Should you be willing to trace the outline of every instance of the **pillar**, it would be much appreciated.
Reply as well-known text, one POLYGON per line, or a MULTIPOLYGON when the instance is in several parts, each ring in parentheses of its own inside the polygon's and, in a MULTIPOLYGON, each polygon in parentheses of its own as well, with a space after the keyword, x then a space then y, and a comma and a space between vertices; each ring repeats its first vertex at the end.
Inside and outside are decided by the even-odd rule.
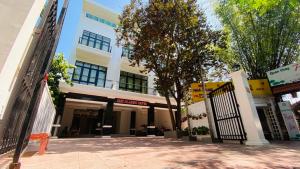
POLYGON ((110 136, 112 133, 112 124, 113 116, 112 118, 113 112, 113 110, 114 100, 110 100, 107 102, 106 109, 104 112, 103 119, 103 136, 110 136))
POLYGON ((99 109, 98 112, 97 118, 96 129, 96 135, 102 135, 103 133, 103 129, 102 131, 103 127, 102 129, 103 125, 103 116, 104 110, 103 109, 99 109))
POLYGON ((150 106, 148 109, 148 120, 147 131, 147 135, 155 135, 155 126, 154 122, 155 116, 154 118, 155 112, 154 114, 155 109, 154 111, 154 107, 155 106, 151 105, 150 106))
POLYGON ((136 112, 134 111, 131 112, 130 125, 130 135, 135 135, 136 127, 136 112))
POLYGON ((260 145, 269 144, 269 142, 265 139, 260 120, 259 119, 255 104, 254 103, 253 97, 249 86, 246 73, 242 71, 238 71, 230 74, 233 84, 235 88, 235 92, 241 115, 247 138, 246 145, 260 145))

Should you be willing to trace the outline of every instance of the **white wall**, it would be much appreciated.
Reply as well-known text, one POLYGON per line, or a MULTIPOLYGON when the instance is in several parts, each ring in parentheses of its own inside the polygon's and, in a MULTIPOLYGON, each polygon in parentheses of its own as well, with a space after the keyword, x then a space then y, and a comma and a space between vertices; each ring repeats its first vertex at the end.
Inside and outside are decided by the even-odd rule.
MULTIPOLYGON (((193 104, 189 106, 188 107, 188 112, 190 115, 197 116, 204 113, 208 114, 206 112, 205 104, 203 100, 202 102, 200 102, 193 104)), ((190 118, 187 120, 189 120, 191 129, 195 127, 205 126, 209 128, 208 119, 207 117, 202 117, 202 119, 194 120, 190 118)))
MULTIPOLYGON (((105 88, 111 88, 111 86, 115 84, 114 89, 118 89, 120 75, 120 71, 124 71, 136 74, 144 75, 146 74, 140 73, 141 68, 136 67, 134 68, 128 65, 130 64, 125 58, 121 58, 122 50, 122 46, 116 46, 116 33, 114 28, 91 19, 86 17, 85 12, 86 11, 82 11, 77 29, 77 32, 74 39, 74 48, 72 51, 72 55, 69 60, 69 63, 74 64, 76 60, 79 55, 77 51, 79 46, 80 48, 84 45, 78 44, 79 39, 82 35, 83 31, 85 30, 107 37, 111 39, 112 50, 107 59, 107 51, 105 55, 102 51, 88 47, 84 47, 85 51, 89 53, 93 53, 95 55, 92 57, 101 57, 103 63, 97 63, 102 66, 107 67, 106 84, 105 88), (107 63, 106 60, 110 60, 107 63)), ((153 92, 154 86, 154 79, 155 77, 153 73, 150 73, 145 75, 148 76, 148 93, 152 95, 153 94, 158 94, 153 92)))
POLYGON ((39 106, 37 114, 32 131, 32 134, 46 133, 50 134, 53 122, 54 122, 55 115, 56 113, 55 106, 53 103, 51 95, 49 89, 48 85, 46 85, 43 92, 39 106))

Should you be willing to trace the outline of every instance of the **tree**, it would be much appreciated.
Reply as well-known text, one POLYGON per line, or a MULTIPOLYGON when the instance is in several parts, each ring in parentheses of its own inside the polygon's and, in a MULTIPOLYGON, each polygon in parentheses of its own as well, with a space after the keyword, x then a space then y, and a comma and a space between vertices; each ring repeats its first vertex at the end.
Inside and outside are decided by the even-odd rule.
POLYGON ((139 0, 132 0, 130 4, 126 6, 120 18, 120 26, 117 30, 118 36, 118 43, 127 46, 133 46, 132 66, 139 65, 144 61, 145 71, 153 71, 157 78, 155 81, 158 89, 166 99, 174 131, 176 128, 181 129, 181 105, 183 97, 188 90, 192 82, 199 81, 209 68, 219 63, 214 56, 214 46, 223 46, 223 32, 211 30, 207 23, 203 12, 198 8, 196 0, 183 0, 169 1, 153 0, 148 3, 143 3, 139 0), (176 100, 176 126, 171 104, 170 96, 176 100))
POLYGON ((64 55, 61 53, 60 53, 56 55, 52 61, 51 66, 48 77, 48 83, 53 101, 56 106, 58 105, 58 99, 60 94, 59 87, 59 81, 62 80, 63 80, 68 84, 72 85, 72 82, 68 73, 68 69, 73 68, 74 68, 74 66, 70 64, 64 59, 64 55))
POLYGON ((228 44, 231 48, 227 54, 223 54, 223 59, 231 66, 237 63, 249 74, 250 78, 258 78, 256 79, 266 78, 266 72, 273 69, 289 64, 297 60, 300 54, 300 1, 296 0, 255 0, 251 1, 239 0, 222 0, 219 4, 216 11, 224 25, 225 29, 229 33, 228 44))

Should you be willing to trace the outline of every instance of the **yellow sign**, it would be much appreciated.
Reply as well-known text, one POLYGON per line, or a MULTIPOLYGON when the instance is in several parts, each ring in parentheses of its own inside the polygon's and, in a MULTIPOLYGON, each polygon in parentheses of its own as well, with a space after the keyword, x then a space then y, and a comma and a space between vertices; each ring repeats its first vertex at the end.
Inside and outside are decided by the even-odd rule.
MULTIPOLYGON (((267 79, 263 79, 259 80, 249 80, 249 85, 253 96, 265 96, 272 95, 272 93, 267 79)), ((193 83, 191 84, 191 88, 192 92, 191 93, 193 102, 199 102, 204 100, 204 92, 202 91, 202 87, 201 83, 193 83)), ((207 82, 206 84, 205 82, 206 93, 208 94, 212 91, 220 87, 226 83, 224 82, 207 82)))
POLYGON ((249 87, 250 85, 251 92, 253 96, 267 96, 272 95, 272 93, 269 83, 267 79, 262 79, 260 80, 251 80, 247 81, 249 82, 249 87))
MULTIPOLYGON (((192 94, 192 101, 195 102, 199 102, 204 100, 204 93, 202 89, 202 84, 200 83, 193 83, 191 84, 192 94)), ((224 82, 209 82, 205 83, 206 94, 208 94, 212 91, 220 87, 226 83, 224 82)))

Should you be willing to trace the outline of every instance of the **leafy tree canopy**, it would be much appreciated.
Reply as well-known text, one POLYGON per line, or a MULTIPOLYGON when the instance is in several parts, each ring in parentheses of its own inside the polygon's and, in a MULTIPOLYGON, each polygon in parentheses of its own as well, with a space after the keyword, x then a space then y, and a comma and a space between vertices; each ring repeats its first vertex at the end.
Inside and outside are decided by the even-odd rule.
POLYGON ((221 0, 216 11, 224 25, 225 29, 229 34, 228 41, 228 46, 232 47, 226 53, 222 53, 223 57, 223 60, 232 65, 237 63, 241 65, 244 70, 250 75, 250 78, 265 78, 267 71, 289 64, 297 60, 300 54, 300 50, 299 46, 300 42, 300 1, 296 0, 226 0, 221 0))
POLYGON ((60 80, 64 80, 66 83, 71 85, 72 83, 72 82, 68 73, 68 69, 73 68, 74 68, 74 66, 70 64, 64 59, 64 55, 62 53, 58 53, 54 58, 52 61, 51 66, 49 73, 48 79, 48 83, 53 101, 56 106, 58 105, 58 99, 60 94, 59 87, 59 82, 60 80))
POLYGON ((119 44, 127 46, 131 45, 134 49, 134 53, 131 61, 133 66, 138 65, 142 62, 148 72, 153 71, 157 77, 156 81, 157 87, 163 94, 166 98, 169 108, 171 118, 174 126, 173 115, 169 95, 173 96, 177 102, 176 121, 176 125, 180 130, 181 112, 181 102, 191 83, 195 81, 199 81, 204 73, 213 66, 220 65, 220 62, 215 57, 214 50, 215 46, 224 47, 224 37, 221 31, 214 31, 207 25, 204 13, 198 8, 196 0, 180 0, 172 1, 152 0, 145 4, 138 0, 132 0, 130 4, 126 6, 120 18, 121 27, 117 29, 119 44))

